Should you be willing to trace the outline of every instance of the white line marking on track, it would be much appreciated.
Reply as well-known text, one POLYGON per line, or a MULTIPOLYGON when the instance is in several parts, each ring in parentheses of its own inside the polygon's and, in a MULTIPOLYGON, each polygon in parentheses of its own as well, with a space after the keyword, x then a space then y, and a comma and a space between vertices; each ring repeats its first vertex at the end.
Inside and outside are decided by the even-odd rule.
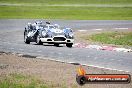
POLYGON ((80 32, 84 32, 88 30, 86 30, 77 30, 80 32))
POLYGON ((121 71, 125 72, 129 72, 131 71, 127 71, 116 69, 108 68, 99 66, 91 65, 83 64, 81 65, 88 66, 89 66, 97 68, 105 69, 110 70, 120 71, 123 72, 121 71))
POLYGON ((67 62, 60 60, 54 60, 53 58, 53 61, 65 63, 67 62))
POLYGON ((95 30, 100 31, 104 29, 92 29, 95 30))
POLYGON ((23 54, 18 54, 18 56, 23 56, 23 54))
MULTIPOLYGON (((85 4, 87 5, 83 4, 60 4, 62 5, 58 4, 52 4, 54 5, 45 4, 43 5, 46 6, 62 6, 63 8, 63 6, 67 7, 65 6, 70 7, 132 7, 132 4, 123 4, 117 5, 116 3, 116 5, 102 4, 85 4)), ((41 3, 39 4, 34 3, 36 4, 27 4, 29 3, 25 4, 17 4, 13 3, 15 4, 9 3, 0 3, 0 6, 5 6, 3 5, 8 6, 43 6, 41 3)))
POLYGON ((116 29, 129 29, 127 28, 113 28, 116 29))
POLYGON ((44 57, 38 56, 38 57, 35 58, 39 59, 44 59, 44 57))

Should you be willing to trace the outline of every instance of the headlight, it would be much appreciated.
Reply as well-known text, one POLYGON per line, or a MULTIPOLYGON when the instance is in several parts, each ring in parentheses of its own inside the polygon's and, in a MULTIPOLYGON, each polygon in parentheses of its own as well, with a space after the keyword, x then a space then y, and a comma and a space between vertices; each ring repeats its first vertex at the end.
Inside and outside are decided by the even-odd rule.
POLYGON ((42 31, 42 36, 46 36, 46 31, 42 31))
POLYGON ((69 34, 70 37, 73 37, 74 35, 71 31, 69 34))
POLYGON ((48 30, 47 35, 50 39, 52 36, 53 35, 51 31, 49 31, 48 30))

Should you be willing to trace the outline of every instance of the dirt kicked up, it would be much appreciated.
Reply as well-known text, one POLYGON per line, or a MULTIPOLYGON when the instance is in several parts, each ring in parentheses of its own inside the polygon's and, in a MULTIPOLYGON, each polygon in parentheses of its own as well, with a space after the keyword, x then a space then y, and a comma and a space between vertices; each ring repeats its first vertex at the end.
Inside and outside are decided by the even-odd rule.
MULTIPOLYGON (((31 76, 41 80, 42 81, 47 85, 48 85, 48 88, 132 88, 132 83, 126 84, 86 84, 83 86, 78 85, 76 81, 76 76, 79 65, 76 65, 64 63, 48 60, 51 58, 47 58, 47 57, 43 59, 33 58, 30 57, 30 58, 19 56, 18 54, 14 54, 1 52, 0 55, 0 78, 5 75, 16 74, 30 75, 29 77, 31 76)), ((83 66, 87 73, 90 74, 132 74, 131 72, 126 72, 120 71, 110 70, 98 68, 87 66, 83 66)), ((0 85, 2 82, 2 80, 0 80, 0 85)), ((32 87, 35 88, 37 87, 32 87)))

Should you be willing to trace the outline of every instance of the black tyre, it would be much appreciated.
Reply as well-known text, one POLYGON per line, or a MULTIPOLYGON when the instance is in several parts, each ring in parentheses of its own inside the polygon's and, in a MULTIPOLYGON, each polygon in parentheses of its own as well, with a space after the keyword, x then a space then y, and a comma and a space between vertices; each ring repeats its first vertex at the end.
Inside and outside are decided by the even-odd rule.
POLYGON ((73 43, 67 43, 66 46, 70 48, 72 47, 73 43))
POLYGON ((30 44, 30 41, 27 35, 27 34, 26 30, 24 33, 24 41, 26 44, 30 44))
POLYGON ((37 35, 36 42, 38 45, 43 45, 43 42, 41 42, 40 37, 41 36, 37 35))
POLYGON ((76 80, 79 85, 84 85, 86 82, 86 78, 83 76, 76 76, 76 80))
POLYGON ((54 46, 59 47, 59 43, 55 43, 54 46))

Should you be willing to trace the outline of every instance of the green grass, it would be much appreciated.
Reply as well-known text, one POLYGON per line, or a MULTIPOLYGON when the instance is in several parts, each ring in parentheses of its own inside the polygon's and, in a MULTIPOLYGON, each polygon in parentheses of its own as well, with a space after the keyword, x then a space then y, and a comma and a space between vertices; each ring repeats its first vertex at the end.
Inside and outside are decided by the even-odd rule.
POLYGON ((51 6, 53 7, 47 6, 38 7, 40 6, 33 7, 31 6, 28 7, 26 6, 0 6, 0 18, 36 18, 53 19, 73 19, 90 20, 116 20, 114 19, 123 20, 131 20, 132 18, 132 9, 131 7, 123 8, 113 8, 115 7, 111 8, 112 7, 108 8, 105 8, 101 7, 103 8, 91 7, 67 7, 51 6))
POLYGON ((37 3, 52 4, 128 4, 132 3, 132 0, 0 0, 0 2, 7 3, 37 3))
POLYGON ((2 76, 0 76, 0 88, 52 88, 48 86, 40 80, 30 76, 26 76, 21 74, 9 74, 11 75, 6 76, 8 75, 2 76))
POLYGON ((96 42, 100 42, 106 44, 110 44, 121 45, 128 46, 132 46, 132 32, 103 32, 105 33, 94 34, 90 36, 87 36, 83 37, 87 40, 88 40, 96 42))
POLYGON ((0 0, 0 3, 5 3, 10 5, 0 5, 0 19, 17 18, 36 18, 53 19, 73 19, 90 20, 132 20, 132 0, 0 0), (14 6, 12 5, 13 3, 14 5, 14 6), (57 6, 52 6, 55 5, 57 6))

